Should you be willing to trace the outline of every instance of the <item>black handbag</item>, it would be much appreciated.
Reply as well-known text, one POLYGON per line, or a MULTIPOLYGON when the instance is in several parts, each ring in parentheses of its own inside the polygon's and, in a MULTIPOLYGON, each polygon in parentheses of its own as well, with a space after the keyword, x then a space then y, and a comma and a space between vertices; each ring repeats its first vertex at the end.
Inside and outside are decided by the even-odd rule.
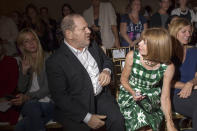
POLYGON ((139 101, 136 101, 137 105, 144 111, 149 114, 153 114, 151 113, 158 111, 160 108, 160 104, 153 104, 152 102, 146 94, 145 97, 145 98, 139 101))

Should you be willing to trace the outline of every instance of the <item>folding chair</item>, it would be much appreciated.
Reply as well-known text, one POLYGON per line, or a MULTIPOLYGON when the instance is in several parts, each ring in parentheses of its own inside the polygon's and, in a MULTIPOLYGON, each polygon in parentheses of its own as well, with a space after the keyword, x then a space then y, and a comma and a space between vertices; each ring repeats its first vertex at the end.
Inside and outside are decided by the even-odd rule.
POLYGON ((113 62, 117 59, 125 58, 127 53, 130 51, 130 47, 122 47, 118 48, 111 48, 106 50, 106 52, 107 56, 111 58, 113 62))

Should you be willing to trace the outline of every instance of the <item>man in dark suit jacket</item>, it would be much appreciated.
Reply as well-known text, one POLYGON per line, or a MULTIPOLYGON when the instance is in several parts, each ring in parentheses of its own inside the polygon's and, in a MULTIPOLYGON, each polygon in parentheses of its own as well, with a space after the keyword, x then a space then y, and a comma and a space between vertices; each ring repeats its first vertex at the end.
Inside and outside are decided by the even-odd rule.
POLYGON ((88 131, 92 128, 93 129, 97 129, 101 127, 105 124, 108 131, 124 131, 124 122, 123 117, 119 110, 119 108, 115 99, 111 94, 107 86, 110 82, 110 76, 112 68, 112 63, 109 58, 105 55, 99 46, 95 42, 90 43, 90 31, 86 22, 82 16, 77 14, 72 14, 65 17, 62 21, 61 26, 64 36, 64 43, 62 43, 60 47, 48 60, 46 65, 47 69, 49 88, 56 106, 55 109, 55 117, 57 121, 61 123, 66 131, 88 131))

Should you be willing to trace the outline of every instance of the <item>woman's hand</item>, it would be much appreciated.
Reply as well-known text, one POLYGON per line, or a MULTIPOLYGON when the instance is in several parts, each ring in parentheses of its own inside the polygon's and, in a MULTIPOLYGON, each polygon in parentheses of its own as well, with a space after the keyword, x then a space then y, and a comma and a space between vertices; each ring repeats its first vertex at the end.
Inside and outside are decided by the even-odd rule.
POLYGON ((21 93, 22 94, 17 94, 15 99, 10 100, 12 104, 17 106, 21 105, 25 102, 30 99, 30 97, 26 95, 21 93))
POLYGON ((186 82, 184 86, 178 94, 180 98, 188 98, 191 94, 193 86, 193 83, 189 82, 187 82, 187 84, 186 82))
POLYGON ((22 71, 24 75, 26 75, 29 68, 30 70, 31 66, 31 65, 29 60, 28 60, 26 56, 24 56, 22 60, 22 71))
POLYGON ((134 91, 130 94, 132 94, 134 101, 139 101, 145 98, 146 97, 140 94, 142 93, 135 91, 137 92, 134 91))
POLYGON ((167 131, 178 131, 174 126, 173 122, 168 122, 167 120, 166 124, 167 128, 167 131))

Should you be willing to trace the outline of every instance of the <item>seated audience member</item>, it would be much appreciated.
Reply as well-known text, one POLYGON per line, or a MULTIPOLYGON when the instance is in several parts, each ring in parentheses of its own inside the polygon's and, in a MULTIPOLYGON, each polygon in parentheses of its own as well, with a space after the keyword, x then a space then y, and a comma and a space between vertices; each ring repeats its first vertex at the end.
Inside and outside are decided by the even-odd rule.
POLYGON ((57 49, 59 46, 57 41, 56 34, 57 25, 56 20, 51 18, 49 15, 48 8, 46 7, 41 7, 40 10, 41 19, 44 21, 47 26, 47 28, 51 41, 53 41, 53 43, 54 43, 52 48, 55 49, 57 49))
POLYGON ((48 76, 49 88, 51 92, 52 98, 55 103, 55 119, 63 125, 65 131, 90 131, 92 127, 93 129, 97 129, 101 127, 106 124, 107 131, 124 131, 124 121, 119 109, 118 105, 115 99, 111 94, 108 85, 110 82, 110 73, 112 70, 112 64, 111 60, 107 57, 99 46, 94 41, 90 43, 90 31, 87 23, 84 18, 80 15, 76 14, 70 14, 63 19, 61 24, 61 28, 64 35, 64 40, 57 51, 47 60, 46 67, 48 76))
POLYGON ((17 51, 16 44, 15 44, 18 33, 18 30, 16 25, 12 19, 6 16, 0 16, 0 39, 2 40, 4 48, 6 49, 6 55, 8 56, 12 56, 17 54, 18 53, 17 51))
POLYGON ((197 48, 187 48, 192 34, 192 25, 187 19, 181 18, 177 18, 179 19, 173 20, 169 26, 169 32, 172 37, 174 48, 173 62, 174 62, 176 69, 175 74, 175 78, 173 86, 175 88, 173 96, 172 102, 174 109, 174 111, 179 113, 185 116, 192 118, 192 123, 193 129, 187 131, 197 131, 197 58, 197 48))
POLYGON ((140 13, 141 5, 141 0, 130 0, 130 2, 128 6, 128 13, 124 15, 121 17, 120 28, 120 33, 123 38, 123 40, 121 42, 121 46, 125 47, 129 46, 133 47, 137 42, 140 37, 141 34, 144 29, 147 29, 147 21, 145 17, 139 14, 140 13))
POLYGON ((188 0, 179 0, 175 3, 178 3, 178 8, 177 8, 173 10, 172 9, 171 15, 177 15, 184 18, 188 19, 191 23, 196 22, 197 22, 197 14, 195 14, 193 10, 188 8, 187 6, 188 0))
POLYGON ((61 9, 62 17, 62 18, 60 22, 58 23, 56 32, 56 36, 58 40, 59 46, 61 44, 64 38, 63 33, 62 33, 60 25, 63 18, 66 16, 75 12, 72 8, 71 5, 70 5, 66 3, 64 4, 63 5, 61 9))
POLYGON ((165 24, 165 27, 167 30, 171 22, 177 19, 177 18, 181 18, 180 17, 176 15, 173 15, 169 16, 165 24))
POLYGON ((23 22, 22 14, 18 11, 16 10, 12 12, 11 15, 12 20, 14 21, 17 26, 19 32, 22 28, 22 22, 23 24, 22 20, 23 22))
POLYGON ((34 30, 38 36, 40 40, 43 50, 49 52, 54 50, 54 42, 52 38, 51 36, 50 38, 50 35, 47 25, 41 18, 39 15, 39 13, 36 6, 32 4, 28 4, 30 5, 27 5, 25 12, 27 17, 27 20, 26 18, 23 24, 23 28, 30 28, 34 29, 34 30))
POLYGON ((139 42, 139 46, 138 50, 131 51, 127 54, 126 61, 121 77, 121 85, 118 100, 121 112, 125 119, 126 131, 158 131, 160 127, 163 120, 163 114, 164 114, 168 131, 177 131, 174 126, 172 119, 171 111, 170 90, 171 81, 173 77, 174 73, 174 66, 171 62, 172 47, 171 40, 169 33, 165 29, 161 28, 151 28, 144 31, 141 36, 141 41, 139 42), (163 85, 159 84, 163 81, 163 85))
POLYGON ((99 34, 102 41, 102 45, 107 49, 114 47, 119 48, 120 46, 119 38, 118 34, 117 23, 117 17, 114 9, 111 3, 109 2, 101 2, 101 0, 91 0, 91 6, 83 12, 83 15, 88 24, 88 25, 95 33, 96 31, 98 35, 99 34))
POLYGON ((17 40, 17 44, 22 54, 21 62, 19 68, 18 90, 20 93, 16 95, 16 99, 10 100, 15 104, 21 106, 21 113, 23 117, 23 119, 18 122, 16 126, 15 131, 45 131, 45 123, 52 119, 53 109, 53 105, 51 100, 50 97, 48 86, 47 78, 45 68, 45 61, 47 58, 44 53, 41 47, 41 45, 38 37, 32 29, 26 28, 20 32, 18 37, 17 40))
POLYGON ((143 10, 144 10, 143 15, 147 20, 148 25, 150 21, 150 18, 153 14, 152 15, 153 11, 151 7, 152 6, 147 5, 148 6, 145 6, 143 10))
MULTIPOLYGON (((12 98, 7 96, 13 96, 14 99, 14 97, 17 85, 18 75, 18 67, 17 63, 15 59, 9 56, 6 56, 6 51, 4 48, 2 43, 0 41, 0 103, 7 102, 11 100, 12 98)), ((13 125, 17 123, 18 119, 19 113, 16 107, 14 105, 4 112, 1 112, 0 110, 0 122, 9 122, 9 124, 13 125)), ((10 104, 12 104, 11 102, 10 104)))
POLYGON ((150 27, 161 27, 165 28, 165 24, 169 16, 167 12, 170 6, 170 0, 159 0, 160 9, 154 14, 152 16, 150 20, 149 28, 150 27))

